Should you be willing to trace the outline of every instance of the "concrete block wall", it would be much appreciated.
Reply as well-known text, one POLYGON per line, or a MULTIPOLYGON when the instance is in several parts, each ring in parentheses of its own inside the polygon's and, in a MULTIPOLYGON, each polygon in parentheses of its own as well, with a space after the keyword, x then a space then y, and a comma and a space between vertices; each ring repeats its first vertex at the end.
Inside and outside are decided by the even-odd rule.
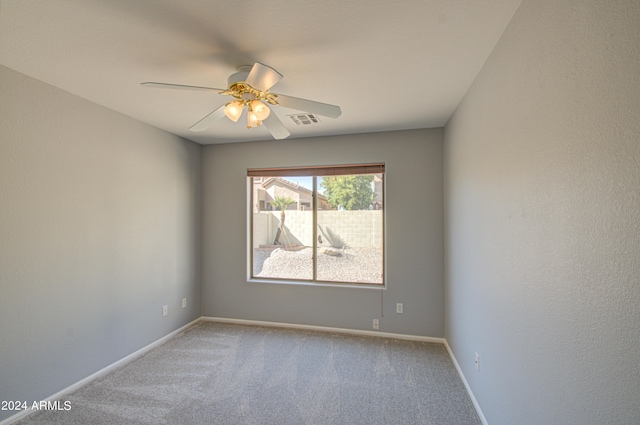
MULTIPOLYGON (((318 233, 321 237, 324 245, 355 247, 365 247, 369 246, 382 247, 383 231, 382 225, 383 215, 381 210, 372 210, 370 211, 320 211, 317 218, 318 228, 318 233)), ((281 243, 288 243, 308 246, 312 245, 313 234, 312 229, 312 211, 286 211, 285 224, 288 240, 283 237, 280 238, 281 243)), ((273 243, 279 224, 280 211, 270 211, 266 212, 254 213, 254 245, 261 244, 269 244, 273 243)))

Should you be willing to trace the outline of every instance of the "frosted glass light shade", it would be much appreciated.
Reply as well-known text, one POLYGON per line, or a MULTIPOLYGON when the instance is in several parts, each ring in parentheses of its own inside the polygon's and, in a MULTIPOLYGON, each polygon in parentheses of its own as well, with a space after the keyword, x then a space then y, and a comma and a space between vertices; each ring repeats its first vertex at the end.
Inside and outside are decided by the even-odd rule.
POLYGON ((224 110, 225 115, 234 122, 237 122, 241 115, 243 110, 244 104, 243 102, 237 100, 227 104, 224 110))
POLYGON ((256 115, 253 111, 249 110, 248 115, 248 128, 257 127, 261 125, 262 125, 262 121, 258 119, 256 115))
POLYGON ((257 100, 252 100, 249 104, 250 110, 252 110, 255 114, 258 120, 263 120, 267 118, 270 114, 270 110, 268 106, 262 102, 261 102, 257 100))

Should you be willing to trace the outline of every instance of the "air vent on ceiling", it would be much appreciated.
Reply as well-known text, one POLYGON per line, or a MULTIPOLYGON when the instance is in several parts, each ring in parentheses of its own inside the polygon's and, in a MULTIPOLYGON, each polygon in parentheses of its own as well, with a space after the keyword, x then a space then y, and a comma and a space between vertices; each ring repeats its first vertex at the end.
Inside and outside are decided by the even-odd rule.
POLYGON ((313 114, 293 114, 291 115, 287 115, 298 125, 310 125, 317 124, 320 122, 319 117, 313 114))

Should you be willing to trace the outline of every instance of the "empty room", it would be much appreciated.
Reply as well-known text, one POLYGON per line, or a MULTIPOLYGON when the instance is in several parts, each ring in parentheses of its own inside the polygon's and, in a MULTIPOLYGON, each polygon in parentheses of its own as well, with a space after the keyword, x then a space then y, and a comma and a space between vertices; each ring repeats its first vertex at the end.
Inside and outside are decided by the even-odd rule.
POLYGON ((391 1, 51 0, 0 0, 0 424, 217 424, 640 425, 640 3, 636 0, 395 0, 391 1))

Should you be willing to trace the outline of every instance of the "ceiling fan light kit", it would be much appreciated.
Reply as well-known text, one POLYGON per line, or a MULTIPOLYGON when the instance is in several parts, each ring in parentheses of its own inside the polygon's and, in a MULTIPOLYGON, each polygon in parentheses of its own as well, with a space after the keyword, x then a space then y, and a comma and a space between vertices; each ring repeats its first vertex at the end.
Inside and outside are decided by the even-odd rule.
POLYGON ((145 82, 140 84, 147 87, 187 89, 192 90, 209 90, 216 91, 221 95, 231 96, 236 99, 221 106, 213 111, 189 128, 192 131, 202 131, 207 129, 216 121, 225 116, 234 122, 238 121, 247 106, 247 128, 260 127, 263 123, 275 139, 282 139, 287 137, 291 134, 276 115, 272 114, 268 104, 281 106, 336 119, 342 114, 338 106, 279 94, 271 93, 270 89, 284 77, 274 69, 257 61, 253 66, 244 65, 237 68, 237 72, 228 77, 228 88, 225 90, 208 87, 194 86, 167 83, 145 82))
POLYGON ((258 100, 252 100, 248 101, 243 99, 230 102, 225 105, 224 113, 227 118, 236 123, 240 117, 246 105, 248 109, 248 128, 257 127, 262 125, 262 120, 266 119, 270 114, 270 110, 267 105, 258 100))

